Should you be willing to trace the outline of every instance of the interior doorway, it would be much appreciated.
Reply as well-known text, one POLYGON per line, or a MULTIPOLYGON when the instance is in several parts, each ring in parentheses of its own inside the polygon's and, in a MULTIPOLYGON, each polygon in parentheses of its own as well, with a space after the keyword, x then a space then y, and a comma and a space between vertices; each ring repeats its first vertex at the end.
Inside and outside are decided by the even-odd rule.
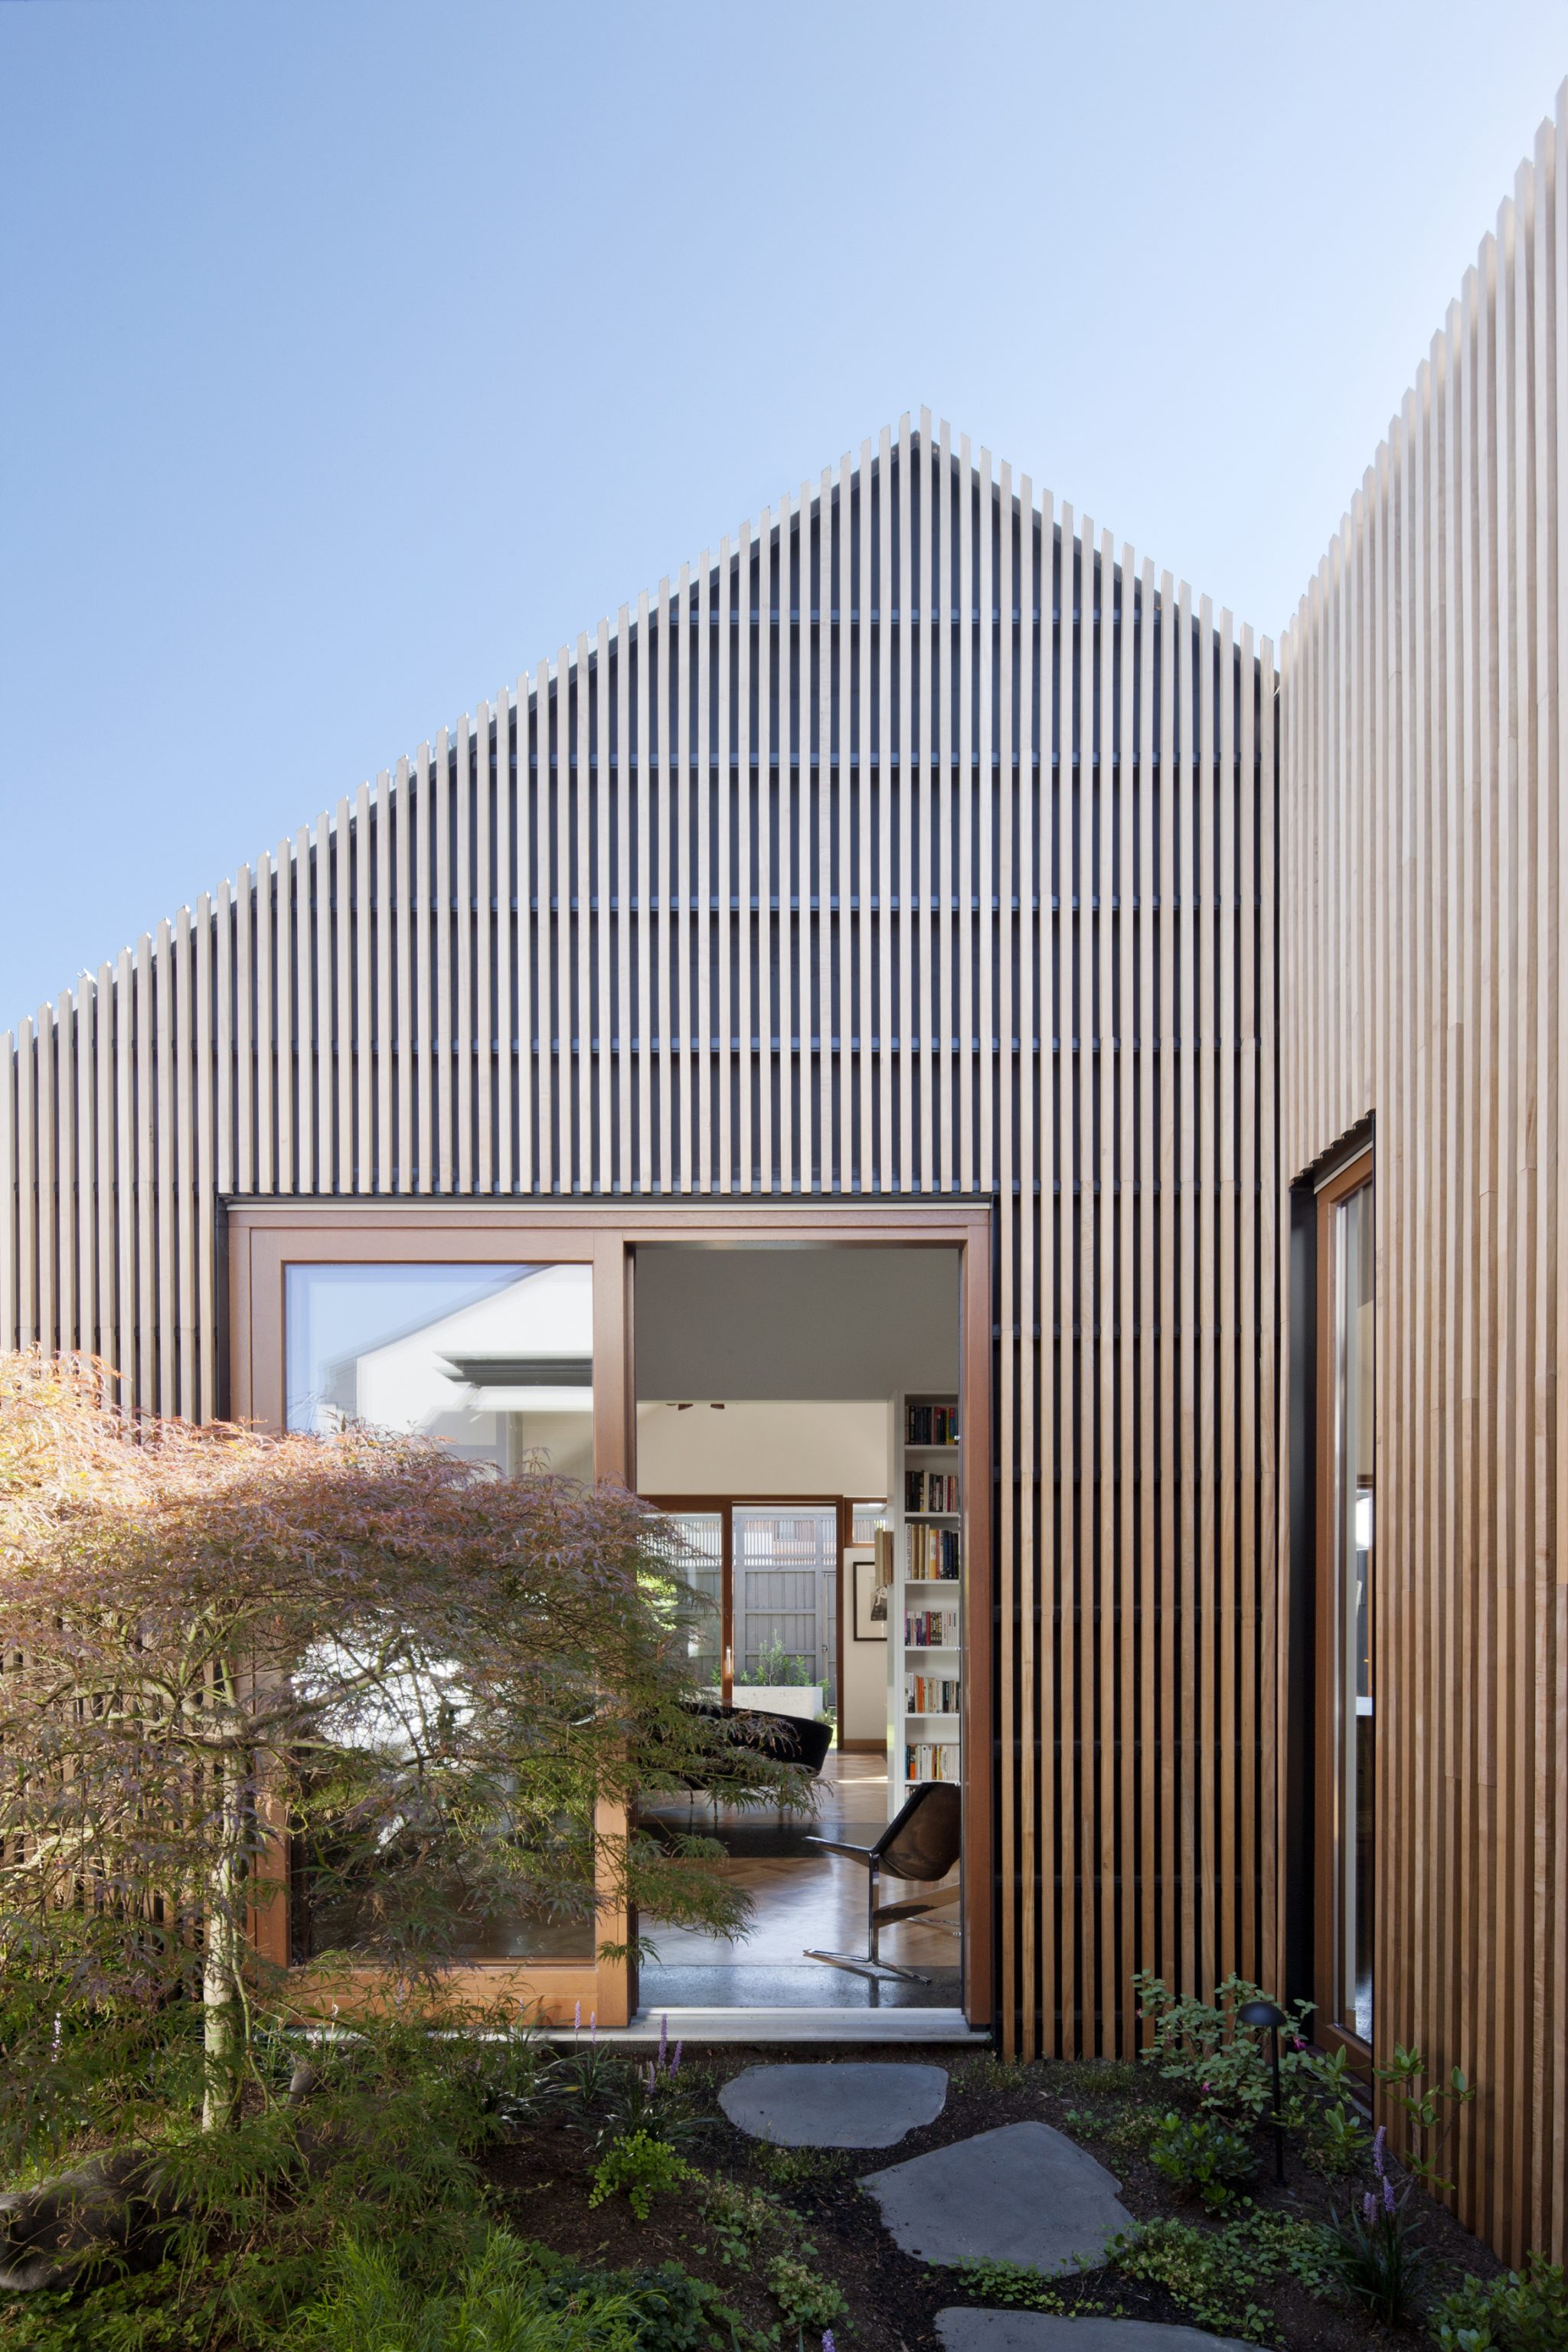
POLYGON ((962 1815, 965 1697, 963 1253, 959 1247, 669 1242, 639 1244, 633 1270, 636 1484, 683 1532, 689 1577, 709 1604, 690 1644, 701 1693, 751 1738, 758 1725, 816 1727, 804 1747, 816 1765, 813 1814, 665 1799, 645 1809, 645 1827, 711 1835, 722 1849, 721 1871, 752 1899, 750 1931, 729 1940, 640 1923, 656 1953, 639 1971, 644 2010, 918 2008, 958 2011, 984 1939, 969 1937, 962 1815))

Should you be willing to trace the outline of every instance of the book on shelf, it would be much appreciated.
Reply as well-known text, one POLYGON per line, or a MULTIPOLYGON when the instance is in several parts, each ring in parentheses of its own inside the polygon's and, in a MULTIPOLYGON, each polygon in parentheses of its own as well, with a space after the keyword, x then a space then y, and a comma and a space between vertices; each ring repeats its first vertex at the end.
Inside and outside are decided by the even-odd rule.
POLYGON ((961 1778, 959 1745, 951 1741, 920 1741, 907 1743, 905 1748, 905 1780, 910 1783, 931 1780, 956 1781, 961 1778))
POLYGON ((906 1444, 913 1445, 956 1445, 959 1441, 958 1412, 955 1404, 911 1404, 906 1406, 906 1444))
POLYGON ((956 1580, 960 1578, 961 1556, 959 1530, 927 1525, 911 1525, 906 1528, 907 1575, 915 1581, 956 1580))
POLYGON ((958 1476, 954 1474, 917 1470, 905 1471, 905 1514, 924 1515, 931 1514, 957 1515, 960 1509, 958 1476))
POLYGON ((962 1708, 962 1682, 956 1677, 911 1673, 906 1676, 906 1711, 912 1715, 927 1716, 958 1714, 962 1708))
POLYGON ((905 1616, 905 1643, 907 1647, 924 1648, 956 1648, 960 1642, 959 1622, 960 1612, 956 1607, 944 1606, 924 1610, 907 1611, 905 1616))

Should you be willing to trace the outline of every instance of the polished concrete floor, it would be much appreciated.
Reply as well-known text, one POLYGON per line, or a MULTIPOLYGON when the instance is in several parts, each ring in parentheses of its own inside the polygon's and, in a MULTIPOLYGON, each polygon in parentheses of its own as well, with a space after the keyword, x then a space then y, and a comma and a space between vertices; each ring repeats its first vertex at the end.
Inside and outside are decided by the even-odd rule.
MULTIPOLYGON (((868 1873, 858 1864, 825 1853, 806 1843, 812 1832, 869 1846, 889 1818, 886 1761, 882 1756, 834 1752, 824 1764, 816 1820, 782 1819, 774 1812, 693 1807, 689 1825, 719 1837, 730 1854, 721 1873, 753 1898, 753 1926, 745 1937, 725 1940, 648 1921, 646 1930, 658 1955, 640 1969, 644 2007, 955 2007, 960 1997, 961 1948, 959 1906, 882 1931, 881 1957, 920 1972, 927 1983, 870 1982, 804 1957, 811 1948, 857 1953, 866 1950, 868 1873)), ((884 1880, 883 1902, 919 1897, 929 1890, 884 1880)), ((685 1808, 663 1808, 659 1816, 675 1827, 689 1826, 685 1808)), ((948 1893, 959 1883, 957 1871, 930 1893, 948 1893)))

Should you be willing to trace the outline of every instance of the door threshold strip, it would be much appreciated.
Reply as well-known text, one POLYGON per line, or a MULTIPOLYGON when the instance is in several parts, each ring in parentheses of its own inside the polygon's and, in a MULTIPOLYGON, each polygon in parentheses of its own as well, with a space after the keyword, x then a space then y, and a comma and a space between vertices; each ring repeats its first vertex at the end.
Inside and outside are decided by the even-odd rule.
MULTIPOLYGON (((959 2010, 907 2008, 863 2009, 842 2006, 760 2008, 722 2007, 641 2010, 626 2028, 598 2030, 597 2040, 608 2043, 656 2044, 665 2032, 671 2042, 915 2042, 988 2046, 991 2037, 987 2029, 972 2026, 959 2010)), ((574 2039, 573 2027, 550 2029, 549 2038, 555 2041, 574 2039)))

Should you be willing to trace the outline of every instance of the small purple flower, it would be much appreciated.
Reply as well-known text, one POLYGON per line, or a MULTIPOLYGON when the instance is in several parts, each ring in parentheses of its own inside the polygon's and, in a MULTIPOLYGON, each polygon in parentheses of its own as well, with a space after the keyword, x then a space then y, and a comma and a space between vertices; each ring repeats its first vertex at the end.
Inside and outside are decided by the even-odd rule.
POLYGON ((671 2075, 679 2072, 681 2063, 683 2048, 683 2042, 678 2039, 670 2069, 671 2075))
POLYGON ((831 2328, 824 2330, 822 2341, 822 2352, 836 2352, 835 2339, 831 2328))
POLYGON ((582 2020, 582 2008, 581 2000, 577 1999, 574 2005, 574 2034, 580 2032, 582 2020))
POLYGON ((1368 2190, 1363 2197, 1363 2215, 1369 2224, 1374 2221, 1376 2210, 1375 2201, 1372 2191, 1368 2190))
POLYGON ((1386 2137, 1386 2127, 1379 2124, 1374 2134, 1373 2158, 1374 2169, 1380 2178, 1384 2175, 1384 2154, 1386 2137))
POLYGON ((657 2068, 659 2073, 666 2071, 668 2066, 668 2014, 664 2012, 661 2016, 661 2024, 657 2064, 657 2068))
POLYGON ((1385 2174, 1384 2178, 1384 2206, 1385 2213, 1392 2217, 1395 2210, 1395 2197, 1392 2179, 1385 2174))

